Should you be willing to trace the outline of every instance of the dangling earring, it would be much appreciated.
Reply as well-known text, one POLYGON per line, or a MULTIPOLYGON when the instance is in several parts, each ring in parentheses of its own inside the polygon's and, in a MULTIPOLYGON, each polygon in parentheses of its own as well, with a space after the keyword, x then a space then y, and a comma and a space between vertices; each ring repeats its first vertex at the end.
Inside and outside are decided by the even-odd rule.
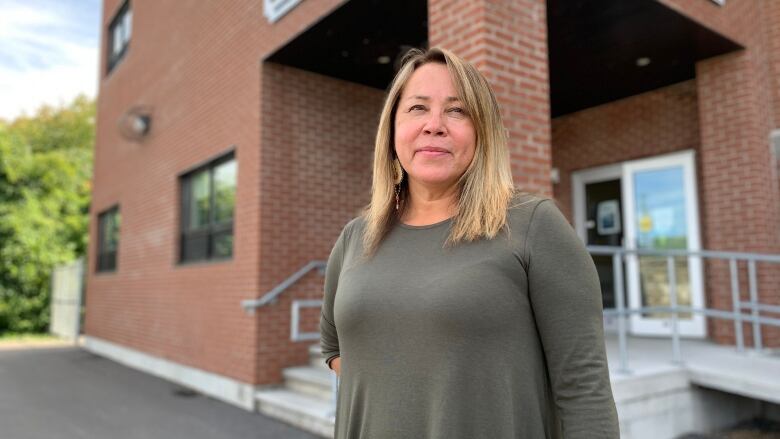
POLYGON ((399 200, 400 186, 403 180, 404 174, 403 168, 401 166, 400 162, 397 158, 393 160, 393 178, 395 186, 395 196, 396 204, 395 209, 399 211, 399 200))

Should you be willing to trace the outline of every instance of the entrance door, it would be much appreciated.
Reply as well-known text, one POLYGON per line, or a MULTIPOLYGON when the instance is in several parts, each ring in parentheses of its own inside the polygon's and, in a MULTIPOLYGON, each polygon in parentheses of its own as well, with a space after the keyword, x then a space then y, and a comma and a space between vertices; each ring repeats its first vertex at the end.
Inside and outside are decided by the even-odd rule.
MULTIPOLYGON (((693 150, 623 163, 623 192, 625 199, 624 215, 626 228, 624 246, 630 249, 679 249, 695 251, 700 250, 698 206, 696 193, 693 150)), ((667 306, 671 303, 666 257, 628 255, 627 261, 627 275, 630 307, 667 306)), ((700 257, 675 257, 677 304, 684 306, 703 307, 702 263, 700 257)), ((631 327, 633 332, 643 334, 668 334, 671 330, 670 313, 653 312, 631 315, 631 327)), ((706 335, 704 317, 700 314, 680 313, 679 318, 680 334, 701 337, 706 335)))
MULTIPOLYGON (((579 235, 587 245, 623 246, 623 225, 621 185, 622 167, 618 164, 578 172, 573 175, 575 195, 575 207, 574 212, 576 227, 579 235)), ((592 255, 600 279, 602 298, 604 308, 615 308, 616 301, 612 255, 592 255)), ((607 332, 617 331, 617 318, 613 316, 604 316, 604 327, 607 332)), ((627 288, 624 275, 624 282, 623 289, 624 303, 628 303, 625 296, 627 288)), ((625 263, 623 271, 625 274, 625 263)))
MULTIPOLYGON (((685 152, 626 162, 576 172, 572 174, 575 224, 579 235, 587 245, 622 246, 629 249, 642 248, 700 250, 693 151, 685 152)), ((624 262, 626 302, 630 308, 669 305, 669 293, 665 258, 629 255, 624 262)), ((701 258, 675 258, 678 304, 701 308, 703 301, 701 258)), ((633 334, 655 335, 670 334, 671 326, 668 313, 645 313, 632 315, 629 327, 633 334)), ((600 277, 605 308, 614 308, 615 291, 611 256, 593 256, 600 277)), ((705 336, 704 318, 700 315, 680 314, 679 327, 681 334, 691 336, 705 336)), ((605 330, 616 330, 616 319, 605 317, 605 330)))

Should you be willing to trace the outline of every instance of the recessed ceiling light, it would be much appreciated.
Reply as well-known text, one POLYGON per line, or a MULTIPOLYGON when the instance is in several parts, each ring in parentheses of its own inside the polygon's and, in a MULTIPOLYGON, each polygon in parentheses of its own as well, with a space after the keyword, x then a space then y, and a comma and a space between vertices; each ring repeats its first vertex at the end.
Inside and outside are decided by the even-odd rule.
POLYGON ((651 59, 647 57, 641 57, 636 60, 636 64, 637 66, 642 67, 646 66, 651 63, 651 59))
POLYGON ((377 58, 377 62, 380 64, 389 64, 391 60, 389 56, 381 56, 377 58))

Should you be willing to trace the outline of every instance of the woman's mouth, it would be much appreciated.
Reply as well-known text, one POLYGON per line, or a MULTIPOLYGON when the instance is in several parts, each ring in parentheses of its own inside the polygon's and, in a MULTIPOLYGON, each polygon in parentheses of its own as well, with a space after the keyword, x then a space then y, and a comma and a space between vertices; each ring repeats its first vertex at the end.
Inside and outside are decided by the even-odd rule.
POLYGON ((425 157, 438 157, 443 156, 449 154, 449 151, 443 148, 436 147, 432 147, 428 146, 429 147, 424 147, 419 149, 416 153, 421 155, 425 157))

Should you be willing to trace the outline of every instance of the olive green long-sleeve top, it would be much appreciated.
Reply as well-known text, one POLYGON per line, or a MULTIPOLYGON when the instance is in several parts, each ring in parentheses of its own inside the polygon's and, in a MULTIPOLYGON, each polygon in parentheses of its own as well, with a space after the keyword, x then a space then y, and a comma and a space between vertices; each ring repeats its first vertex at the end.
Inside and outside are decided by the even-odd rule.
POLYGON ((598 276, 589 252, 551 199, 523 195, 514 198, 507 215, 511 233, 443 249, 452 219, 425 226, 395 225, 371 260, 360 260, 364 222, 359 216, 345 226, 330 255, 326 271, 324 303, 320 322, 322 351, 326 360, 341 356, 341 375, 337 405, 335 439, 461 439, 619 438, 618 423, 610 382, 603 333, 601 292, 598 276))

